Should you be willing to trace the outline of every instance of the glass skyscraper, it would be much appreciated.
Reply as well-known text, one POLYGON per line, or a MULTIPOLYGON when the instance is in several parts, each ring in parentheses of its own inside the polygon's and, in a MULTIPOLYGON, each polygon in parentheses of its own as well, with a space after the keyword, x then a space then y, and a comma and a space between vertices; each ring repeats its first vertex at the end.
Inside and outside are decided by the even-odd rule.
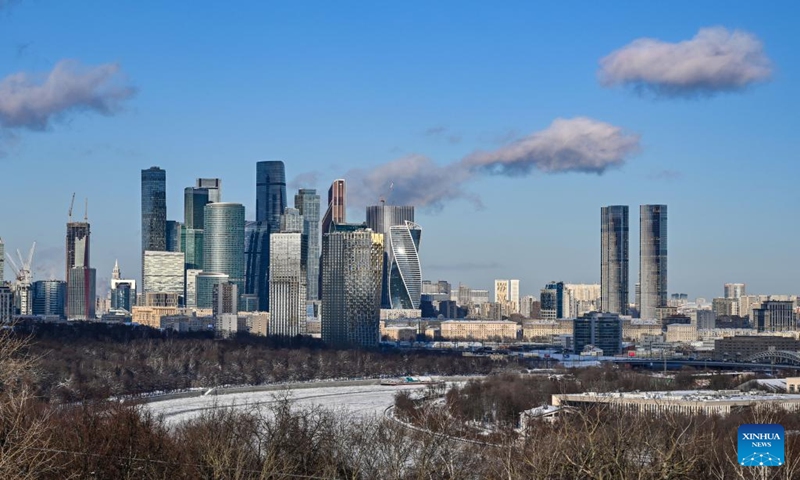
POLYGON ((380 301, 384 254, 383 235, 365 228, 361 225, 339 225, 334 227, 334 232, 323 235, 322 246, 322 339, 331 346, 344 347, 376 347, 379 342, 380 301))
MULTIPOLYGON (((366 219, 367 227, 374 231, 384 236, 384 255, 382 283, 381 304, 382 308, 405 308, 399 305, 393 307, 390 293, 391 275, 395 260, 391 243, 390 228, 394 226, 400 226, 405 225, 405 221, 414 222, 414 206, 395 206, 380 204, 382 205, 368 206, 366 210, 366 219)), ((419 287, 414 287, 421 291, 421 278, 419 287)), ((419 301, 419 297, 416 298, 417 306, 419 301)))
POLYGON ((166 226, 167 219, 166 204, 166 172, 156 166, 141 171, 141 204, 142 226, 141 230, 142 238, 142 251, 167 251, 166 226))
POLYGON ((300 189, 295 196, 294 203, 295 207, 299 212, 303 219, 303 232, 307 239, 306 265, 307 279, 307 300, 319 300, 319 284, 320 240, 320 198, 315 189, 300 189))
POLYGON ((391 255, 392 260, 389 275, 389 291, 391 307, 397 309, 420 309, 422 281, 420 260, 418 254, 421 236, 421 227, 415 223, 406 220, 402 225, 397 225, 389 227, 389 242, 392 250, 391 255))
POLYGON ((67 290, 65 281, 55 280, 40 280, 32 283, 32 311, 33 315, 41 315, 65 317, 65 310, 67 290))
POLYGON ((657 308, 667 306, 668 295, 667 284, 667 205, 640 205, 640 265, 639 274, 641 295, 640 315, 641 319, 657 319, 657 308))
POLYGON ((183 226, 180 222, 172 220, 167 220, 166 225, 166 243, 167 247, 166 250, 170 252, 182 252, 182 242, 181 238, 183 226))
POLYGON ((601 207, 601 311, 606 312, 627 315, 629 302, 629 211, 628 206, 617 206, 601 207))
POLYGON ((270 229, 266 222, 257 222, 251 221, 246 223, 245 230, 245 287, 244 291, 246 295, 254 295, 258 300, 258 309, 262 311, 269 311, 269 265, 270 229))
POLYGON ((280 217, 284 212, 287 205, 286 194, 286 183, 284 162, 280 161, 261 161, 256 164, 257 169, 256 176, 256 221, 266 221, 272 232, 278 232, 280 227, 280 217))
POLYGON ((239 292, 244 291, 245 275, 245 207, 237 203, 220 202, 207 204, 204 208, 204 235, 203 260, 204 272, 228 275, 230 282, 236 284, 239 292))
POLYGON ((323 234, 331 232, 331 226, 338 223, 346 223, 346 184, 344 179, 337 179, 332 184, 328 192, 328 198, 327 209, 322 220, 321 230, 323 234))

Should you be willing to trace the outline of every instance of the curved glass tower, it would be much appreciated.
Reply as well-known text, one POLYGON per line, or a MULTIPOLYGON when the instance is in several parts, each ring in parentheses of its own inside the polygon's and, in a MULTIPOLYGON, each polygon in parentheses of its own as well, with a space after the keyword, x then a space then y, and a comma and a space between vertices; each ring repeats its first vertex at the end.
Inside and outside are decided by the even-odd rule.
POLYGON ((421 227, 416 223, 406 220, 403 225, 390 226, 389 231, 390 241, 392 252, 392 261, 389 274, 389 289, 391 308, 396 309, 419 309, 422 288, 421 267, 418 253, 421 235, 421 227))
POLYGON ((240 292, 244 290, 245 266, 244 258, 245 230, 245 208, 242 204, 221 202, 222 203, 207 203, 204 208, 204 233, 203 262, 204 272, 228 275, 230 282, 236 284, 240 292))
POLYGON ((390 287, 390 281, 391 269, 394 264, 394 258, 390 230, 394 226, 404 226, 406 221, 414 222, 414 206, 400 206, 386 205, 382 203, 381 205, 369 206, 366 209, 366 221, 368 228, 377 233, 381 233, 384 237, 384 260, 383 264, 384 270, 383 275, 381 301, 381 308, 387 309, 396 308, 405 308, 398 306, 393 306, 391 298, 390 287))
POLYGON ((667 306, 667 205, 640 205, 640 283, 641 295, 640 318, 645 319, 657 319, 657 308, 667 306))

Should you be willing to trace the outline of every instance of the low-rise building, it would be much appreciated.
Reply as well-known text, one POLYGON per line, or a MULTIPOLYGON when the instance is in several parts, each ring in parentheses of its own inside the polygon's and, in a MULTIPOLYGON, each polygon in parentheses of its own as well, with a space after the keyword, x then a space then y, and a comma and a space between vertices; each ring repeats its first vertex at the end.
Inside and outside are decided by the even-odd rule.
POLYGON ((388 326, 383 328, 381 333, 382 337, 389 341, 407 341, 411 342, 416 340, 417 331, 416 327, 405 326, 388 326))
POLYGON ((516 340, 519 329, 519 325, 515 322, 499 320, 450 320, 441 322, 441 335, 443 339, 450 340, 494 340, 498 339, 507 340, 516 340))
POLYGON ((679 324, 671 324, 667 325, 666 338, 667 343, 690 343, 696 341, 698 337, 697 329, 695 325, 679 324))
POLYGON ((156 328, 161 328, 161 317, 168 316, 177 315, 180 309, 176 306, 172 307, 160 307, 134 306, 132 309, 132 322, 156 328))
POLYGON ((623 319, 622 333, 625 340, 634 341, 639 341, 646 336, 654 336, 662 334, 662 326, 661 322, 654 320, 623 319))
POLYGON ((689 391, 613 393, 599 393, 591 392, 576 394, 557 394, 552 396, 552 405, 558 407, 588 407, 600 405, 606 405, 618 408, 650 413, 670 412, 716 414, 722 415, 754 409, 776 406, 792 411, 800 410, 800 394, 778 394, 758 391, 744 392, 733 390, 712 391, 708 390, 693 390, 689 391))
POLYGON ((794 338, 781 336, 738 336, 719 339, 715 341, 714 357, 718 359, 724 359, 724 358, 744 360, 753 355, 770 350, 785 351, 795 352, 800 351, 800 341, 794 338))
POLYGON ((536 320, 523 323, 523 338, 527 340, 544 338, 548 338, 561 335, 572 334, 572 320, 565 320, 536 320))

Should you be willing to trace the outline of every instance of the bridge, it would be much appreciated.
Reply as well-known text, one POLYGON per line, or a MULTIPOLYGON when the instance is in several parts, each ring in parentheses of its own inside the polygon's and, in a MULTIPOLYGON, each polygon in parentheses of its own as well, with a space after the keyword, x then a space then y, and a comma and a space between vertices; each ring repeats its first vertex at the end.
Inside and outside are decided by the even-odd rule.
POLYGON ((800 353, 792 351, 772 350, 768 350, 757 353, 743 360, 756 363, 767 362, 771 364, 794 365, 800 365, 800 353))
POLYGON ((673 359, 632 357, 624 358, 603 359, 618 364, 626 364, 635 367, 658 369, 664 368, 674 370, 680 369, 684 366, 689 366, 697 368, 705 368, 718 370, 723 369, 763 370, 768 371, 774 369, 798 369, 800 365, 800 356, 794 352, 788 352, 793 354, 797 357, 796 363, 790 363, 785 360, 778 361, 779 357, 761 357, 750 359, 750 361, 730 361, 706 360, 673 359), (774 363, 771 361, 775 359, 774 363))

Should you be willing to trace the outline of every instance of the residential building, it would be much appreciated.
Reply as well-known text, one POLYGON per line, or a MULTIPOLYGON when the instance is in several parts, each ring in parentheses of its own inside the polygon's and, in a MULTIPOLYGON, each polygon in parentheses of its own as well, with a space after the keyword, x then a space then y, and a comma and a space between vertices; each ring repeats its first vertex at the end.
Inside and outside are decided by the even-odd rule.
POLYGON ((761 335, 743 336, 738 335, 730 337, 720 338, 714 341, 714 355, 716 359, 746 360, 753 355, 770 350, 785 351, 790 351, 795 352, 800 351, 800 341, 792 337, 774 335, 772 336, 761 335))
POLYGON ((601 311, 623 315, 628 315, 629 296, 629 217, 628 206, 616 205, 616 206, 601 207, 601 311))
POLYGON ((583 352, 587 346, 592 346, 603 351, 603 355, 608 356, 619 355, 622 351, 622 338, 623 322, 617 314, 593 312, 574 319, 573 324, 573 331, 574 351, 577 353, 583 352))
POLYGON ((345 346, 376 347, 379 341, 379 322, 384 250, 384 236, 360 225, 337 224, 332 227, 334 231, 323 235, 322 248, 322 338, 327 344, 338 347, 345 346))
POLYGON ((184 293, 184 254, 180 252, 156 251, 144 251, 144 263, 143 292, 163 292, 176 293, 182 297, 184 293))
POLYGON ((542 319, 551 320, 565 318, 564 311, 564 283, 554 281, 547 284, 540 294, 541 312, 542 319))
POLYGON ((796 314, 794 310, 794 302, 790 301, 779 301, 769 300, 761 303, 761 307, 752 310, 751 325, 760 332, 768 332, 791 331, 797 330, 796 314))
POLYGON ((70 269, 67 285, 67 304, 66 311, 68 320, 94 320, 96 317, 95 303, 96 295, 96 270, 93 268, 89 268, 81 266, 77 266, 70 269))
POLYGON ((667 324, 666 331, 666 341, 672 343, 690 343, 698 340, 698 330, 696 325, 686 324, 676 324, 667 324))
POLYGON ((132 322, 154 328, 161 328, 161 318, 167 316, 174 316, 179 314, 179 310, 178 307, 158 307, 134 306, 132 309, 132 322))
POLYGON ((696 311, 696 325, 698 329, 714 329, 716 321, 716 315, 713 310, 705 309, 701 309, 696 311))
POLYGON ((462 340, 485 341, 502 340, 506 341, 511 340, 516 340, 518 335, 519 327, 517 323, 509 321, 483 320, 449 320, 441 322, 441 337, 445 340, 462 340))
POLYGON ((712 310, 717 317, 740 315, 739 308, 739 300, 736 298, 714 298, 712 301, 712 310))
POLYGON ((641 205, 640 210, 640 263, 639 276, 641 292, 640 317, 644 319, 656 318, 656 308, 667 306, 667 265, 668 261, 667 250, 668 237, 667 232, 667 205, 641 205))
POLYGON ((571 335, 573 332, 573 321, 562 319, 560 320, 536 320, 523 323, 523 338, 527 340, 538 339, 545 339, 562 335, 571 335))
POLYGON ((13 293, 9 285, 0 281, 0 323, 7 323, 11 321, 14 313, 14 302, 13 293))
POLYGON ((738 299, 746 295, 746 285, 743 283, 726 283, 724 286, 724 298, 738 299))
POLYGON ((564 284, 563 307, 563 314, 564 318, 573 318, 589 312, 601 310, 601 284, 564 284))
MULTIPOLYGON (((275 335, 292 336, 305 335, 307 291, 307 283, 308 279, 306 270, 307 236, 299 231, 286 231, 270 235, 270 277, 269 281, 270 295, 270 334, 275 335)), ((296 227, 303 228, 302 224, 296 227)))
POLYGON ((219 318, 220 315, 227 314, 238 314, 238 288, 237 284, 230 282, 215 283, 212 287, 212 314, 214 318, 219 318))

